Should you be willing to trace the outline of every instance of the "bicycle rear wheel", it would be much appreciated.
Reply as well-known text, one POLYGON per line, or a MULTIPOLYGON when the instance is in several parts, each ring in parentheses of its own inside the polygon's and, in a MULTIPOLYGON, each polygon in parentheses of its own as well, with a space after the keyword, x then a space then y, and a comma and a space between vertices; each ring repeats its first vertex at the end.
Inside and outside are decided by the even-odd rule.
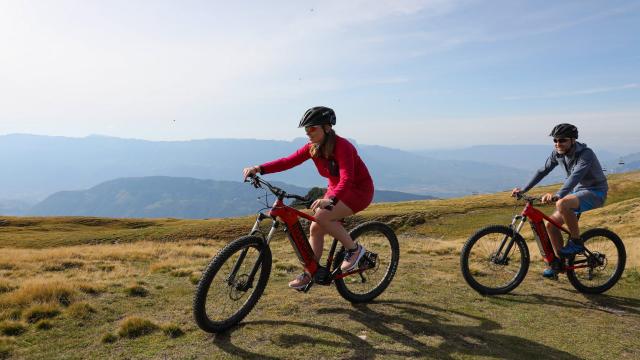
POLYGON ((579 254, 568 259, 568 265, 573 266, 588 265, 585 267, 567 271, 567 276, 572 285, 579 291, 585 293, 601 293, 606 291, 615 285, 620 278, 624 270, 626 261, 626 253, 624 245, 621 239, 615 233, 606 229, 599 228, 586 231, 582 236, 586 247, 591 253, 590 255, 586 254, 579 254))
POLYGON ((196 291, 193 302, 193 312, 196 323, 202 330, 214 333, 223 331, 237 324, 248 314, 258 301, 266 286, 271 269, 272 258, 270 248, 266 246, 261 238, 254 236, 245 236, 233 241, 223 248, 213 259, 203 274, 196 291), (256 263, 258 268, 253 281, 249 282, 249 277, 256 263))
POLYGON ((465 244, 461 252, 461 271, 466 282, 475 290, 483 295, 490 295, 505 294, 516 288, 523 280, 528 270, 529 264, 529 255, 528 248, 524 240, 519 234, 515 234, 509 226, 494 225, 483 228, 470 237, 465 244))
MULTIPOLYGON (((336 288, 341 296, 352 303, 368 302, 380 295, 389 285, 395 275, 399 261, 399 246, 397 238, 393 230, 385 224, 380 222, 367 222, 356 227, 350 233, 353 240, 363 246, 369 252, 378 255, 374 264, 367 262, 366 266, 373 266, 366 270, 351 275, 344 278, 335 280, 336 288)), ((334 268, 338 268, 342 262, 345 254, 344 247, 337 254, 333 264, 334 268)), ((359 264, 365 264, 365 261, 361 260, 359 264)))

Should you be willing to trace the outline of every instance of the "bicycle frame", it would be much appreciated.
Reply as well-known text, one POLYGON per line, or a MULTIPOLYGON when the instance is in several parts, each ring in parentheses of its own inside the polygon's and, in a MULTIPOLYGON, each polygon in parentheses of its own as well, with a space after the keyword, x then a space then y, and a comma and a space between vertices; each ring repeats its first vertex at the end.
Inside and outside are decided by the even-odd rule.
MULTIPOLYGON (((301 217, 313 222, 317 222, 314 217, 284 204, 283 197, 278 196, 267 216, 260 212, 249 235, 260 233, 267 247, 280 224, 284 223, 285 229, 291 244, 306 272, 310 274, 314 282, 324 285, 329 285, 333 280, 342 278, 357 273, 362 273, 365 269, 358 269, 344 273, 340 273, 340 268, 336 268, 333 272, 329 273, 330 266, 334 259, 334 255, 338 241, 334 238, 325 266, 321 266, 317 260, 306 235, 300 223, 299 218, 301 217), (272 223, 269 232, 266 236, 262 233, 260 225, 264 219, 271 219, 272 223)), ((261 251, 258 258, 249 276, 246 287, 251 287, 255 276, 262 261, 263 251, 261 251)), ((246 248, 240 255, 226 282, 232 282, 248 250, 246 248)))
MULTIPOLYGON (((554 249, 545 226, 545 220, 566 234, 570 235, 570 231, 553 219, 543 213, 533 206, 532 200, 527 200, 525 207, 520 215, 515 216, 510 227, 518 234, 527 221, 530 225, 541 255, 547 264, 554 264, 561 260, 555 253, 554 249)), ((564 266, 561 270, 563 271, 586 267, 586 260, 575 261, 573 266, 564 266)), ((510 251, 513 244, 512 240, 507 246, 503 258, 504 259, 510 251)), ((503 249, 506 237, 499 248, 498 253, 503 249)))

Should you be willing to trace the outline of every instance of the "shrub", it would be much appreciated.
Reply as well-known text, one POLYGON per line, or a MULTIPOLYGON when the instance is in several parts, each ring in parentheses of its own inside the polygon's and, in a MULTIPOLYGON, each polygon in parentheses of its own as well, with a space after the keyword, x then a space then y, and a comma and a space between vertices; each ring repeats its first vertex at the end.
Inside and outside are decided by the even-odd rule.
POLYGON ((131 316, 124 319, 119 328, 118 333, 120 337, 134 338, 149 334, 157 330, 158 326, 150 320, 133 316, 131 316))
POLYGON ((54 318, 60 314, 60 310, 56 305, 52 304, 35 304, 25 310, 23 314, 23 318, 30 323, 34 323, 40 320, 45 319, 54 318))
POLYGON ((27 329, 25 325, 21 322, 13 321, 4 321, 0 323, 0 334, 7 336, 18 336, 24 333, 27 329))
POLYGON ((184 335, 184 331, 180 328, 180 326, 174 323, 169 323, 161 326, 163 333, 167 336, 171 338, 176 338, 181 336, 184 335))

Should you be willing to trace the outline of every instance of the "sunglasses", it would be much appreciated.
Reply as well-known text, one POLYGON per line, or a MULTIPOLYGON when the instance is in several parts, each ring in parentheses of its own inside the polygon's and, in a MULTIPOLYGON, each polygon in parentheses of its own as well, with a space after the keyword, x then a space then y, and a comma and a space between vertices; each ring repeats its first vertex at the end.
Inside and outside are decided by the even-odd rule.
POLYGON ((306 125, 305 130, 307 133, 313 132, 320 128, 320 126, 307 126, 306 125))
POLYGON ((571 139, 565 138, 554 138, 553 141, 555 143, 565 143, 571 139))

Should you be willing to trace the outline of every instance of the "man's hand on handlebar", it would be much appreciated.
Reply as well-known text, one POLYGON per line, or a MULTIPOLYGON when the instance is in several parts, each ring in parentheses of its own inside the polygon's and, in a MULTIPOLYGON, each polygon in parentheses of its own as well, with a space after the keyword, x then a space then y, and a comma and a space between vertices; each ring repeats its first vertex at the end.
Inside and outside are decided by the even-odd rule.
POLYGON ((544 204, 548 204, 556 201, 560 199, 555 195, 550 193, 545 193, 541 198, 541 202, 544 204))
POLYGON ((517 197, 518 194, 521 193, 521 189, 516 187, 512 190, 511 197, 517 197))

